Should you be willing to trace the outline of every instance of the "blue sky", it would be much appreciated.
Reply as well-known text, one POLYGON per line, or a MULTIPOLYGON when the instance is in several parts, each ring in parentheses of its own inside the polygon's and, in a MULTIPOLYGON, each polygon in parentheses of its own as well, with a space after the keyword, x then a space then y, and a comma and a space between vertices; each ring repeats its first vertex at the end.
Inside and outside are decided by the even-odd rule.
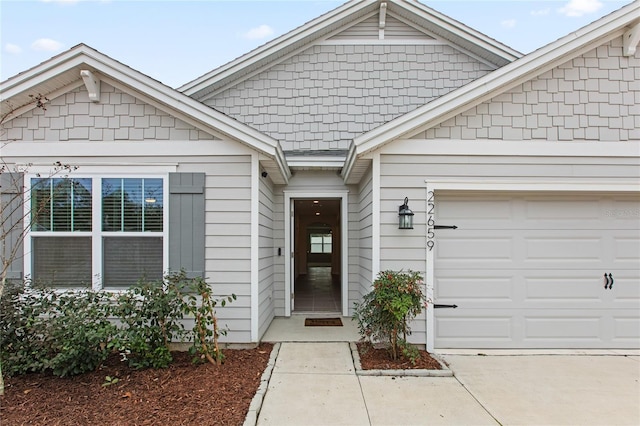
MULTIPOLYGON (((111 57, 172 87, 178 87, 291 30, 341 5, 346 1, 316 0, 260 1, 179 0, 0 0, 0 82, 80 43, 84 43, 111 57)), ((477 0, 420 0, 424 4, 524 53, 533 51, 631 2, 631 0, 505 0, 499 1, 477 0)))

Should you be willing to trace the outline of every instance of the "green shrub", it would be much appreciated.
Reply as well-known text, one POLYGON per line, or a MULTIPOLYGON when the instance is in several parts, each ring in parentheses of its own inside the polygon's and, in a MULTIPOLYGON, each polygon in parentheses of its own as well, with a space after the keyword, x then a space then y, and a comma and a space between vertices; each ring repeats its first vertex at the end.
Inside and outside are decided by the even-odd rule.
POLYGON ((181 321, 188 307, 184 300, 183 293, 190 286, 190 281, 183 272, 168 274, 162 281, 148 282, 143 280, 118 297, 114 311, 121 326, 117 336, 112 345, 129 363, 133 368, 165 368, 173 361, 168 344, 174 340, 181 340, 185 334, 184 326, 181 321))
POLYGON ((373 290, 365 295, 361 303, 356 303, 353 317, 357 322, 360 335, 366 339, 387 343, 392 359, 396 360, 401 353, 414 363, 417 356, 417 350, 406 341, 407 337, 410 333, 409 323, 420 313, 425 305, 425 297, 422 289, 423 285, 423 278, 417 271, 399 272, 387 270, 379 273, 373 284, 373 290))
POLYGON ((116 331, 116 326, 109 321, 111 309, 111 294, 106 292, 82 291, 54 294, 52 300, 54 309, 49 311, 46 326, 47 335, 46 340, 51 356, 46 367, 50 368, 55 376, 75 375, 94 370, 104 362, 110 353, 109 347, 116 331))
POLYGON ((109 355, 109 343, 117 328, 108 320, 110 312, 110 294, 101 292, 85 291, 60 293, 48 288, 32 287, 27 283, 6 288, 1 302, 0 321, 0 358, 4 373, 10 376, 30 372, 52 371, 56 376, 65 376, 78 374, 96 369, 109 355))
POLYGON ((198 359, 207 359, 213 363, 221 363, 223 355, 218 346, 218 338, 227 332, 218 326, 215 307, 235 300, 235 295, 214 299, 210 285, 202 278, 187 279, 185 271, 166 275, 163 280, 154 282, 142 281, 116 296, 112 293, 83 290, 66 292, 34 286, 30 283, 7 284, 4 295, 0 300, 0 361, 3 373, 10 376, 33 372, 49 371, 58 376, 74 375, 97 369, 112 352, 117 352, 134 368, 166 368, 172 361, 169 345, 171 341, 182 341, 188 334, 183 324, 186 315, 195 322, 190 332, 194 340, 190 351, 198 359))
POLYGON ((52 291, 41 289, 30 289, 25 283, 7 282, 4 290, 4 294, 0 301, 0 361, 3 373, 8 376, 13 376, 31 372, 39 372, 44 370, 47 360, 48 352, 44 341, 45 337, 43 328, 45 324, 44 318, 49 308, 52 291))

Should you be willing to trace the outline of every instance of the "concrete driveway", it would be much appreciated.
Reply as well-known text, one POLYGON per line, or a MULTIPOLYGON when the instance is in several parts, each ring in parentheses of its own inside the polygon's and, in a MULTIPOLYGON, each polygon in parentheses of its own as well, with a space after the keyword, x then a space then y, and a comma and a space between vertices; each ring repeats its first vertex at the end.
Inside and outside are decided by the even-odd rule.
POLYGON ((356 375, 348 344, 344 342, 326 343, 298 343, 286 342, 281 344, 261 407, 254 415, 258 425, 475 425, 483 424, 526 425, 640 425, 640 354, 625 356, 611 352, 606 355, 470 355, 450 354, 442 356, 454 372, 454 377, 389 377, 356 375))
POLYGON ((486 356, 444 355, 459 382, 493 418, 503 425, 577 425, 640 425, 640 356, 624 356, 612 354, 606 355, 530 355, 514 356, 492 355, 486 356))

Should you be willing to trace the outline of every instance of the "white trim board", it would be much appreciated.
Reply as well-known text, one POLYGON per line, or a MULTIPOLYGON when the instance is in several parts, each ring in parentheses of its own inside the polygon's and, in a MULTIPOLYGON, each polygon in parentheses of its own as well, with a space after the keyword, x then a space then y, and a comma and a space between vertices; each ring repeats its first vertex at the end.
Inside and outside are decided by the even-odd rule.
MULTIPOLYGON (((616 181, 601 182, 600 180, 545 180, 521 179, 487 180, 482 181, 461 179, 430 179, 425 181, 426 192, 425 203, 425 211, 429 211, 428 198, 430 191, 434 191, 435 199, 435 208, 437 212, 437 191, 447 190, 456 191, 504 191, 513 192, 534 191, 557 192, 593 192, 597 191, 618 192, 640 192, 640 183, 616 181)), ((434 268, 434 251, 427 248, 428 235, 425 234, 425 246, 426 256, 425 273, 426 295, 430 302, 427 306, 426 317, 426 344, 428 352, 433 352, 435 343, 435 317, 433 303, 435 273, 434 268)))
POLYGON ((285 196, 284 203, 284 223, 285 245, 284 252, 285 256, 284 263, 284 269, 285 277, 284 282, 285 312, 285 317, 290 317, 292 312, 291 305, 291 290, 294 277, 292 275, 292 255, 293 251, 291 230, 292 222, 292 201, 296 199, 341 199, 341 228, 340 232, 341 238, 341 292, 342 316, 348 316, 348 294, 349 280, 348 261, 349 257, 348 248, 348 191, 335 191, 319 192, 297 191, 283 191, 285 196))
POLYGON ((569 142, 541 141, 524 141, 460 140, 402 139, 381 148, 380 153, 385 154, 410 155, 452 155, 475 156, 503 156, 584 157, 633 157, 640 158, 640 141, 610 142, 600 142, 596 141, 588 142, 577 141, 569 142))

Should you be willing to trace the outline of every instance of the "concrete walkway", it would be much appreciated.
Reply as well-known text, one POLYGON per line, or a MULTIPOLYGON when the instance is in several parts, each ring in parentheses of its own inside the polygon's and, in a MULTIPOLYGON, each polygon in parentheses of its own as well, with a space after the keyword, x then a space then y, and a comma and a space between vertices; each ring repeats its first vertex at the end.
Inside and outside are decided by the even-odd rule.
POLYGON ((518 424, 555 425, 563 424, 604 425, 640 425, 640 356, 580 356, 560 355, 509 356, 448 355, 443 357, 454 372, 455 377, 377 377, 356 375, 348 343, 284 342, 280 348, 258 417, 257 425, 455 425, 518 424))

